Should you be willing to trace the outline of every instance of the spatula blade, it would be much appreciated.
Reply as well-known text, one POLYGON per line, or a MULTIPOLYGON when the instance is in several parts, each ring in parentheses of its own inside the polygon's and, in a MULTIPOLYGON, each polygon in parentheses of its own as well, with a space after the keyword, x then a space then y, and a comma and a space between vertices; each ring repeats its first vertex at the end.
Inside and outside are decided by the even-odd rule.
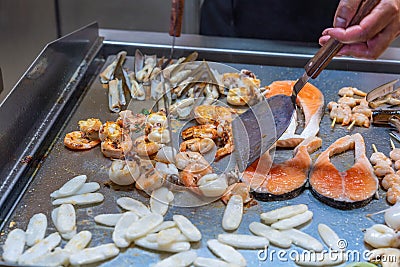
POLYGON ((267 99, 265 99, 252 107, 232 121, 232 126, 235 148, 235 153, 239 170, 241 173, 270 148, 285 131, 289 125, 294 111, 294 107, 290 96, 282 95, 277 95, 267 99))

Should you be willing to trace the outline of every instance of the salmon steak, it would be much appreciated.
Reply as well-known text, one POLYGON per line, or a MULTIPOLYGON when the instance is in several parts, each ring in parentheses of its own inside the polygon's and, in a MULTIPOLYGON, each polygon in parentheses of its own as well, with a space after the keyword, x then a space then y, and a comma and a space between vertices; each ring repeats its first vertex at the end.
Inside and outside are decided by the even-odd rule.
POLYGON ((273 163, 271 158, 267 152, 245 170, 242 177, 243 182, 249 184, 252 193, 255 198, 266 201, 271 200, 279 200, 293 198, 300 194, 304 188, 307 181, 308 175, 312 162, 310 154, 319 148, 323 141, 317 137, 311 137, 306 139, 298 145, 294 151, 294 157, 281 163, 273 163))
POLYGON ((378 189, 379 183, 372 166, 365 153, 365 145, 363 137, 358 133, 352 135, 348 135, 338 139, 323 152, 319 156, 311 170, 309 181, 313 194, 321 201, 331 206, 342 209, 351 209, 360 207, 369 203, 375 195, 378 189), (354 165, 347 170, 340 172, 329 159, 335 155, 354 149, 355 160, 354 165))
MULTIPOLYGON (((297 97, 296 105, 300 107, 304 114, 305 122, 304 129, 300 134, 296 134, 297 124, 298 122, 297 113, 295 112, 288 128, 279 139, 276 144, 279 147, 293 148, 299 145, 304 139, 318 135, 320 122, 323 114, 324 102, 324 97, 321 91, 316 87, 309 83, 307 83, 300 92, 297 97)), ((268 86, 265 94, 263 95, 267 98, 280 94, 290 96, 292 95, 293 87, 296 81, 285 80, 287 81, 275 81, 268 86)))

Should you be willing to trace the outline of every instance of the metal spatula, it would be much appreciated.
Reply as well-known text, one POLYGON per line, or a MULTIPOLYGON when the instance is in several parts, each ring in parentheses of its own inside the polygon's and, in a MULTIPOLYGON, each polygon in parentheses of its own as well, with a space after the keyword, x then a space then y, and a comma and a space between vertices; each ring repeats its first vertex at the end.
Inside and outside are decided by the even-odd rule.
MULTIPOLYGON (((248 110, 236 118, 232 123, 235 148, 239 170, 243 171, 264 153, 279 139, 289 126, 291 119, 296 108, 295 104, 297 95, 310 78, 315 79, 344 45, 332 37, 315 55, 305 66, 305 72, 301 78, 295 83, 292 96, 278 95, 272 97, 253 106, 248 110)), ((365 0, 360 3, 356 14, 348 26, 359 24, 364 17, 369 14, 372 10, 381 0, 365 0)))

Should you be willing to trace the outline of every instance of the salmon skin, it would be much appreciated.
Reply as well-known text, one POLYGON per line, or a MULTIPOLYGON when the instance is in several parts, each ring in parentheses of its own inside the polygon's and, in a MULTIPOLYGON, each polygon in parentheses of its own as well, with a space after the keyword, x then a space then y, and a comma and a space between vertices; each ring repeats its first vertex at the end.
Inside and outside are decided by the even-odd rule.
POLYGON ((359 133, 352 135, 348 135, 338 139, 323 152, 320 155, 314 164, 311 171, 309 180, 312 192, 319 200, 333 207, 343 209, 352 209, 364 206, 370 202, 375 195, 378 189, 379 183, 372 166, 365 153, 365 145, 363 137, 359 133), (330 162, 330 157, 352 149, 354 149, 355 159, 354 165, 348 170, 341 172, 330 162))
MULTIPOLYGON (((297 123, 296 112, 288 128, 277 142, 277 147, 293 148, 300 144, 304 139, 318 135, 320 122, 323 115, 324 105, 324 97, 321 91, 316 87, 310 83, 306 83, 305 85, 298 95, 296 105, 300 107, 304 114, 305 122, 304 129, 301 134, 295 134, 297 123)), ((266 87, 265 97, 268 98, 281 94, 289 96, 292 96, 293 87, 296 81, 286 80, 281 81, 275 81, 266 87)))
POLYGON ((318 149, 322 145, 322 140, 317 137, 311 137, 306 139, 298 145, 294 151, 294 157, 282 163, 277 164, 273 163, 268 151, 262 157, 247 168, 242 177, 242 181, 250 185, 251 193, 255 198, 263 201, 288 199, 298 196, 303 190, 306 184, 309 172, 312 162, 311 158, 309 154, 318 149))

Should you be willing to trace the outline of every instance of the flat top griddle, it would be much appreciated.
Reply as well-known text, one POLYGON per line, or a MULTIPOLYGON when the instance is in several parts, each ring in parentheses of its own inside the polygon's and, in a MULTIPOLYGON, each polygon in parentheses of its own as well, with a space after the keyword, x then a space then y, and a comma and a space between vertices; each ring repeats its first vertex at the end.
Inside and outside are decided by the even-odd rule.
MULTIPOLYGON (((100 48, 87 69, 94 69, 90 75, 93 79, 83 79, 78 82, 78 88, 83 88, 80 93, 70 104, 71 111, 59 124, 55 124, 53 137, 46 147, 51 148, 44 153, 45 157, 40 163, 29 167, 35 170, 25 173, 26 177, 15 177, 22 185, 18 188, 26 188, 25 193, 20 198, 15 198, 14 208, 7 212, 3 218, 0 239, 0 244, 3 244, 7 233, 17 227, 25 230, 31 216, 40 212, 46 214, 50 222, 47 233, 56 231, 50 219, 50 215, 52 208, 50 194, 75 175, 86 174, 89 181, 95 181, 101 184, 100 192, 105 196, 104 202, 98 205, 76 208, 78 231, 88 230, 94 234, 90 246, 112 242, 112 228, 100 226, 94 223, 93 217, 99 214, 121 212, 116 203, 118 197, 129 196, 148 204, 149 198, 146 194, 130 187, 108 187, 108 171, 111 161, 103 156, 98 147, 88 151, 73 152, 63 146, 63 138, 66 133, 78 129, 77 121, 91 117, 98 118, 102 121, 115 120, 119 115, 109 112, 107 92, 100 83, 98 73, 113 60, 116 51, 126 49, 131 57, 136 46, 107 44, 100 48), (96 68, 89 68, 95 64, 96 68)), ((260 221, 260 213, 283 206, 304 203, 314 212, 314 220, 300 229, 319 239, 317 228, 318 223, 329 224, 347 243, 347 249, 359 251, 361 259, 350 259, 349 262, 362 260, 362 253, 368 249, 363 242, 363 230, 374 224, 383 222, 383 216, 377 215, 371 220, 366 215, 387 208, 384 191, 380 190, 380 198, 361 208, 350 210, 339 210, 319 202, 307 188, 301 195, 291 200, 264 202, 258 201, 257 205, 246 208, 240 228, 235 232, 245 234, 251 234, 247 226, 254 221, 260 221)), ((371 65, 371 71, 333 70, 325 70, 317 79, 311 82, 323 92, 326 103, 337 100, 337 90, 344 86, 353 86, 365 91, 391 80, 398 78, 398 74, 376 73, 371 65)), ((175 213, 187 216, 199 229, 204 237, 200 242, 192 244, 192 248, 202 257, 216 257, 207 249, 206 241, 224 232, 221 226, 222 217, 225 206, 220 200, 207 205, 195 207, 170 207, 164 220, 170 220, 175 213)), ((361 133, 365 140, 367 148, 367 157, 372 154, 371 144, 375 144, 379 150, 388 155, 390 148, 388 129, 374 126, 367 128, 355 127, 350 131, 338 125, 332 130, 329 114, 325 113, 321 123, 319 136, 323 139, 322 148, 312 155, 313 160, 336 139, 347 134, 361 133)), ((248 69, 254 72, 261 81, 261 85, 267 85, 273 81, 295 79, 304 72, 301 67, 293 67, 270 65, 266 56, 265 64, 238 63, 219 61, 237 69, 248 69)), ((133 245, 111 260, 102 263, 103 266, 148 266, 170 255, 169 253, 158 253, 137 247, 133 245)), ((245 257, 249 266, 261 266, 265 265, 280 266, 294 265, 287 254, 288 263, 278 259, 277 254, 263 262, 258 259, 259 250, 239 250, 245 257)), ((353 164, 354 153, 348 152, 333 158, 334 163, 344 170, 353 164)), ((168 52, 157 47, 139 47, 144 54, 158 53, 159 57, 168 52)), ((290 152, 277 150, 276 157, 280 159, 287 158, 290 152)), ((140 110, 145 107, 145 103, 138 101, 136 109, 140 110)), ((303 251, 293 245, 288 251, 303 251)), ((270 246, 268 251, 274 250, 278 252, 280 248, 270 246)), ((206 58, 212 61, 218 61, 216 57, 206 58)), ((14 186, 10 193, 19 192, 14 186)), ((0 256, 3 251, 0 246, 0 256)), ((182 55, 187 51, 181 51, 182 55)))

